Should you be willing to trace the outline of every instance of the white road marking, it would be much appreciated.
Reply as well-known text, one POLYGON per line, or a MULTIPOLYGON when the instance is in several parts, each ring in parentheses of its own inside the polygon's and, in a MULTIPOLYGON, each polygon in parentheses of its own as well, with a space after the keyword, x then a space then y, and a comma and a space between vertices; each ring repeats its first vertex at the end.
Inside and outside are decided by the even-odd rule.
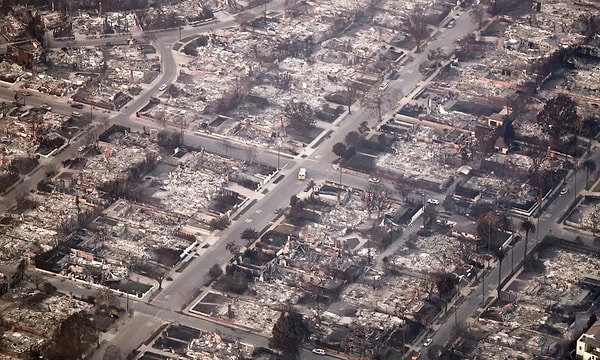
POLYGON ((263 210, 261 209, 259 209, 254 212, 258 214, 262 213, 263 210))
POLYGON ((254 220, 250 218, 247 219, 243 222, 248 223, 250 223, 254 220))

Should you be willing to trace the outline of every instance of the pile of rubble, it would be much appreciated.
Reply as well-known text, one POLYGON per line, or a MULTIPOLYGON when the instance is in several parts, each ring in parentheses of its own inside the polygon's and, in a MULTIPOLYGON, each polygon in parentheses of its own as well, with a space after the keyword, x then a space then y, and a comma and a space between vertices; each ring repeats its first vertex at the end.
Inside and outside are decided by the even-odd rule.
POLYGON ((67 48, 56 50, 52 50, 47 53, 47 64, 57 67, 67 67, 71 69, 74 65, 77 66, 77 70, 86 71, 99 71, 105 60, 103 52, 97 48, 87 48, 82 47, 78 48, 67 48))
POLYGON ((202 151, 187 153, 179 166, 173 171, 168 174, 168 179, 161 180, 160 188, 152 194, 152 197, 159 199, 163 208, 168 211, 188 217, 199 217, 199 213, 206 212, 212 200, 223 191, 224 187, 228 182, 229 177, 239 163, 233 163, 225 158, 202 151), (190 197, 195 199, 194 203, 189 201, 190 197))
POLYGON ((217 307, 212 315, 217 318, 231 322, 237 325, 251 329, 260 334, 267 337, 271 335, 274 323, 276 322, 281 312, 281 309, 275 309, 265 305, 259 304, 254 300, 236 299, 231 300, 231 304, 221 305, 217 307))
POLYGON ((415 244, 417 248, 412 250, 407 247, 401 249, 394 255, 390 259, 390 264, 400 269, 404 269, 410 272, 418 273, 424 276, 437 272, 456 272, 457 267, 462 266, 461 261, 461 257, 464 247, 459 239, 444 235, 437 234, 427 237, 419 236, 415 244))
MULTIPOLYGON (((25 311, 19 306, 13 304, 3 308, 3 322, 10 324, 14 324, 10 330, 4 332, 0 338, 0 347, 7 349, 11 349, 18 353, 23 353, 29 350, 33 347, 52 339, 56 330, 63 320, 77 312, 89 310, 91 306, 87 303, 72 298, 68 296, 51 296, 46 298, 39 303, 35 309, 32 308, 25 311)), ((25 296, 32 296, 40 291, 35 290, 32 294, 24 295, 25 296)))
MULTIPOLYGON (((384 169, 392 169, 406 177, 416 179, 423 179, 439 183, 444 183, 456 174, 456 169, 441 166, 444 162, 444 149, 442 145, 417 141, 398 141, 394 144, 396 151, 393 155, 388 153, 377 158, 377 167, 384 169)), ((424 136, 421 132, 421 136, 424 136)))
POLYGON ((192 340, 189 345, 186 354, 190 359, 213 360, 236 360, 240 358, 240 356, 247 355, 247 347, 237 341, 227 339, 216 333, 202 332, 199 338, 192 340))
POLYGON ((81 172, 81 179, 83 184, 99 184, 106 183, 121 178, 126 175, 126 171, 132 167, 132 165, 146 161, 147 157, 151 155, 157 156, 158 148, 156 144, 138 134, 129 134, 125 135, 118 133, 114 133, 108 142, 98 142, 100 154, 92 154, 86 158, 87 162, 85 167, 81 172))

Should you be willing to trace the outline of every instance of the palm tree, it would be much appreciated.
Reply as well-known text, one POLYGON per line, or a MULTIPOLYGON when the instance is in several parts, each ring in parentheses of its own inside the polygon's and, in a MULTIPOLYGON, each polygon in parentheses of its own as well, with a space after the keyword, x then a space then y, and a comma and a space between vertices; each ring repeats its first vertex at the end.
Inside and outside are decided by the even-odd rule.
POLYGON ((588 159, 582 163, 582 167, 586 170, 586 187, 587 187, 590 174, 596 171, 597 167, 595 161, 591 159, 588 159))
POLYGON ((525 242, 524 261, 524 263, 527 255, 528 239, 530 233, 534 232, 536 228, 533 222, 528 219, 526 219, 521 223, 520 228, 525 234, 525 242))
POLYGON ((500 297, 501 286, 502 274, 502 262, 506 255, 505 251, 501 248, 497 248, 499 249, 495 251, 494 255, 499 262, 498 274, 498 286, 497 290, 498 294, 498 297, 500 297))

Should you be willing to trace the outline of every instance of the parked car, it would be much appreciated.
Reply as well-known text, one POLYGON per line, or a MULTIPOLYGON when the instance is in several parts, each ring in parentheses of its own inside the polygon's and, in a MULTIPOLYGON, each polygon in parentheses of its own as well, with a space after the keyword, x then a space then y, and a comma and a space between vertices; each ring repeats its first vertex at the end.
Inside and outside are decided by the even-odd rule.
POLYGON ((41 108, 47 111, 50 111, 52 109, 51 106, 47 105, 49 104, 43 103, 45 104, 41 104, 40 107, 41 108))
POLYGON ((392 80, 396 80, 400 78, 400 73, 396 70, 395 69, 389 74, 388 79, 392 80))
POLYGON ((423 346, 424 344, 424 348, 425 347, 429 346, 432 342, 433 340, 431 338, 427 338, 424 343, 423 346))
POLYGON ((316 348, 311 351, 314 353, 320 355, 326 355, 326 354, 325 350, 317 348, 316 348))
POLYGON ((372 177, 367 180, 372 183, 379 183, 380 181, 379 179, 372 177))
POLYGON ((167 87, 167 85, 166 84, 162 84, 159 88, 159 91, 164 91, 167 87))
POLYGON ((428 198, 427 203, 435 205, 438 205, 440 203, 439 200, 435 199, 429 199, 428 198))
POLYGON ((78 111, 73 111, 71 114, 72 117, 80 118, 81 117, 81 113, 77 112, 78 111))
POLYGON ((564 188, 560 191, 560 195, 564 195, 568 192, 568 188, 564 188))
POLYGON ((79 103, 71 103, 71 107, 81 109, 83 108, 83 104, 79 103))

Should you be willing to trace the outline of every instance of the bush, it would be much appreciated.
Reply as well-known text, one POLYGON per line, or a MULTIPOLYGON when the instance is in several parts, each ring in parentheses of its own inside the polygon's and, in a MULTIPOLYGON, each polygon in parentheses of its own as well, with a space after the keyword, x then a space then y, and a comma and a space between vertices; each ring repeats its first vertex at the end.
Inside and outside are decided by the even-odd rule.
POLYGON ((214 280, 221 276, 223 273, 223 271, 220 265, 218 264, 214 264, 210 269, 208 275, 209 273, 210 278, 214 280))
POLYGON ((242 186, 249 189, 254 190, 258 188, 259 184, 260 183, 247 179, 243 179, 238 181, 238 183, 242 186))
POLYGON ((246 229, 242 231, 241 236, 242 239, 247 240, 250 242, 255 240, 258 238, 259 234, 257 231, 251 228, 246 228, 246 229))
POLYGON ((229 292, 242 295, 248 288, 249 281, 246 275, 243 271, 238 270, 234 270, 231 274, 227 274, 221 277, 215 286, 215 288, 222 291, 229 292))
POLYGON ((216 218, 214 218, 209 222, 209 226, 214 230, 223 230, 228 227, 228 226, 230 222, 227 216, 223 215, 216 218))
POLYGON ((57 290, 56 286, 55 286, 49 282, 45 282, 42 286, 42 289, 45 294, 49 295, 53 295, 57 290))
POLYGON ((181 133, 168 130, 161 130, 157 135, 157 142, 159 146, 170 152, 181 145, 181 133))

